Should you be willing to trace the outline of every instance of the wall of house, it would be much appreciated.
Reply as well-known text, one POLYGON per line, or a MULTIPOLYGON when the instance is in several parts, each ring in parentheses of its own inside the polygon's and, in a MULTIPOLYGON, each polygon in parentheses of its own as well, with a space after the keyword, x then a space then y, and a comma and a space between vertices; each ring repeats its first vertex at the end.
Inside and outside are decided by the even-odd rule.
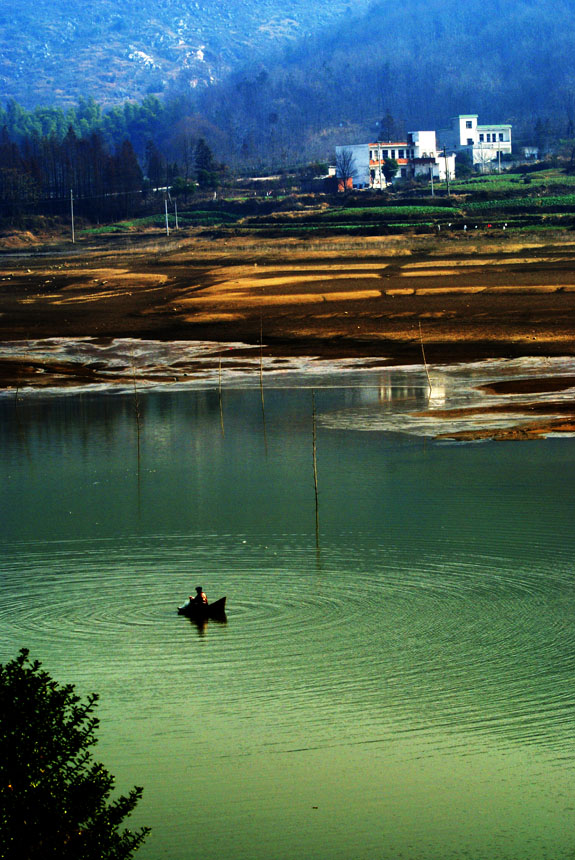
POLYGON ((482 166, 499 158, 499 154, 511 154, 511 125, 505 124, 479 125, 477 115, 460 115, 452 119, 451 128, 440 131, 441 145, 450 149, 467 151, 471 156, 473 164, 482 166))
POLYGON ((386 158, 398 161, 398 170, 395 179, 428 176, 432 168, 434 178, 444 182, 447 174, 450 178, 455 178, 455 158, 457 151, 468 152, 474 165, 486 169, 503 154, 512 154, 511 132, 512 126, 508 124, 478 125, 478 115, 469 114, 453 117, 451 127, 440 131, 439 144, 435 131, 421 130, 409 132, 405 141, 381 141, 336 148, 336 157, 345 149, 352 154, 355 165, 353 188, 385 188, 386 184, 381 165, 386 158), (444 157, 444 148, 450 154, 444 157))
MULTIPOLYGON (((415 131, 409 133, 406 141, 377 142, 336 147, 336 157, 338 161, 344 152, 352 156, 354 165, 353 188, 367 188, 384 189, 387 184, 383 173, 382 166, 385 159, 394 159, 399 164, 395 180, 412 178, 418 176, 428 177, 432 168, 434 180, 444 181, 448 170, 450 180, 455 177, 455 155, 449 155, 446 160, 442 153, 438 151, 435 131, 415 131)), ((343 190, 343 183, 339 182, 340 190, 343 190)), ((347 188, 351 187, 348 181, 347 188)))
POLYGON ((416 131, 408 133, 408 138, 413 141, 414 152, 413 157, 418 158, 435 157, 437 153, 437 143, 435 131, 416 131))
POLYGON ((468 146, 476 144, 478 140, 478 115, 461 115, 453 119, 456 130, 458 146, 468 146))

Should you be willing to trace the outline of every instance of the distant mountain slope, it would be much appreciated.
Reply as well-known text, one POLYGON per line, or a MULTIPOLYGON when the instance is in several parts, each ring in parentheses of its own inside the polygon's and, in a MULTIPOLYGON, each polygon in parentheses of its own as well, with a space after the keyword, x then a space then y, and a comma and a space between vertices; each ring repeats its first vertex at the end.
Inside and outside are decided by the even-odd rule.
MULTIPOLYGON (((142 98, 145 94, 168 92, 172 87, 193 89, 218 80, 237 65, 256 60, 272 50, 336 22, 349 11, 350 0, 174 0, 4 0, 0 0, 0 101, 12 98, 28 107, 44 104, 68 104, 83 96, 92 96, 104 104, 114 104, 129 98, 142 98)), ((353 10, 360 11, 368 6, 368 0, 353 0, 353 10)))
POLYGON ((382 134, 382 119, 399 136, 409 129, 440 128, 454 113, 477 112, 484 122, 513 122, 514 135, 542 145, 551 140, 575 135, 575 0, 451 0, 258 0, 0 0, 0 102, 12 97, 28 107, 53 104, 68 105, 90 95, 106 107, 150 94, 166 96, 187 94, 186 98, 164 100, 168 108, 155 125, 138 130, 137 117, 128 131, 139 153, 151 135, 172 159, 191 138, 206 137, 219 162, 258 169, 278 168, 310 159, 332 159, 335 145, 355 142, 382 134))
POLYGON ((216 91, 204 93, 201 108, 220 128, 224 126, 239 155, 248 153, 256 162, 272 154, 276 163, 283 152, 288 159, 301 150, 320 158, 333 151, 334 143, 350 143, 378 133, 383 115, 391 114, 398 134, 409 128, 438 128, 454 113, 477 112, 484 122, 513 122, 517 132, 530 133, 540 117, 554 119, 553 134, 565 136, 575 127, 575 0, 517 0, 405 0, 400 4, 386 0, 376 0, 365 14, 347 18, 330 29, 288 49, 279 60, 252 74, 248 68, 216 91))

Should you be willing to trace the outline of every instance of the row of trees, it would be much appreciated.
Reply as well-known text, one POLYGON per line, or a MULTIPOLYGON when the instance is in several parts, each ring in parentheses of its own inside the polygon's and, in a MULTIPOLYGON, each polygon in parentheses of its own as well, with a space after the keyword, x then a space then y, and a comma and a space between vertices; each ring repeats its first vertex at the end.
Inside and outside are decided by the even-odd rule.
POLYGON ((152 140, 144 147, 144 157, 140 160, 131 141, 127 138, 112 148, 101 131, 93 131, 81 138, 71 125, 62 138, 53 132, 46 136, 34 134, 20 136, 19 143, 14 140, 6 127, 0 133, 0 217, 12 219, 31 214, 58 215, 68 211, 71 195, 76 202, 77 213, 94 222, 130 217, 142 209, 150 192, 170 186, 177 192, 191 194, 197 185, 204 189, 217 186, 223 168, 216 163, 209 147, 203 139, 188 142, 187 157, 180 163, 168 161, 152 140))
POLYGON ((183 100, 164 102, 153 96, 147 96, 141 103, 129 102, 105 111, 93 98, 81 98, 76 106, 65 109, 57 105, 38 107, 29 111, 13 99, 9 99, 4 106, 0 105, 0 128, 5 128, 12 140, 18 143, 33 137, 44 138, 54 136, 59 139, 64 138, 70 127, 78 137, 84 138, 95 132, 100 133, 108 146, 116 146, 126 138, 130 139, 137 153, 142 153, 148 139, 156 139, 165 128, 176 122, 179 116, 189 108, 183 100))
POLYGON ((395 118, 393 132, 403 138, 406 128, 440 128, 450 116, 469 111, 480 114, 485 121, 511 121, 514 126, 514 138, 547 149, 553 139, 573 137, 575 126, 575 61, 570 37, 575 27, 575 9, 571 0, 558 0, 556 15, 549 15, 540 0, 465 0, 407 0, 401 5, 375 0, 367 13, 350 13, 338 27, 292 43, 281 56, 267 55, 266 64, 237 70, 219 85, 190 90, 189 70, 182 72, 181 94, 161 100, 154 95, 105 110, 91 99, 81 99, 74 108, 48 107, 27 111, 11 99, 0 111, 0 124, 19 145, 30 136, 64 138, 70 126, 82 140, 97 131, 112 151, 128 137, 142 165, 148 140, 153 140, 168 162, 183 163, 189 138, 205 138, 212 147, 226 152, 226 162, 234 169, 265 170, 283 168, 315 158, 322 159, 337 145, 357 142, 376 135, 387 136, 380 120, 388 108, 395 118))

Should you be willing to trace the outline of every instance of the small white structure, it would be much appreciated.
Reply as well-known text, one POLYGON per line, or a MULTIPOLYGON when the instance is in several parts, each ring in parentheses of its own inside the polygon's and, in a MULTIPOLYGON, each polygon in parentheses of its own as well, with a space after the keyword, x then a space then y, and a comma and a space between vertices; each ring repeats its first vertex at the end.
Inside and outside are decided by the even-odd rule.
POLYGON ((454 116, 451 121, 451 128, 440 130, 439 134, 442 145, 456 152, 469 152, 473 165, 478 165, 480 169, 491 165, 491 163, 500 159, 501 155, 511 154, 512 148, 511 132, 512 126, 508 124, 478 125, 478 115, 472 114, 454 116))
POLYGON ((539 148, 535 146, 524 146, 521 151, 524 158, 531 160, 535 160, 539 158, 539 148))
POLYGON ((415 178, 420 176, 438 181, 445 181, 447 175, 452 180, 455 176, 455 155, 439 152, 437 146, 435 131, 414 131, 408 133, 406 141, 384 141, 336 147, 336 164, 340 167, 337 171, 340 181, 340 191, 345 183, 349 187, 382 189, 388 185, 383 170, 385 160, 396 160, 398 169, 392 181, 415 178))

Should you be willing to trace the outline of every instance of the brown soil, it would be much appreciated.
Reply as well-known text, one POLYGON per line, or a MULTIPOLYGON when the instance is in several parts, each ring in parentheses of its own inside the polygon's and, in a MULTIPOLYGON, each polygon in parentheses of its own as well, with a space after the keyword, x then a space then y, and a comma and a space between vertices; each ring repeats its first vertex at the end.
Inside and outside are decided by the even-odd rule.
MULTIPOLYGON (((422 363, 422 345, 428 364, 502 357, 572 355, 575 351, 575 240, 568 235, 521 240, 506 235, 452 239, 421 237, 331 238, 319 240, 228 238, 210 240, 192 236, 176 241, 157 237, 154 244, 121 247, 103 239, 100 245, 44 248, 18 257, 6 246, 0 258, 0 340, 17 340, 61 336, 128 337, 258 343, 262 337, 265 354, 279 356, 302 354, 330 357, 371 357, 384 364, 422 363)), ((31 365, 2 362, 0 385, 32 381, 38 370, 31 365)))

